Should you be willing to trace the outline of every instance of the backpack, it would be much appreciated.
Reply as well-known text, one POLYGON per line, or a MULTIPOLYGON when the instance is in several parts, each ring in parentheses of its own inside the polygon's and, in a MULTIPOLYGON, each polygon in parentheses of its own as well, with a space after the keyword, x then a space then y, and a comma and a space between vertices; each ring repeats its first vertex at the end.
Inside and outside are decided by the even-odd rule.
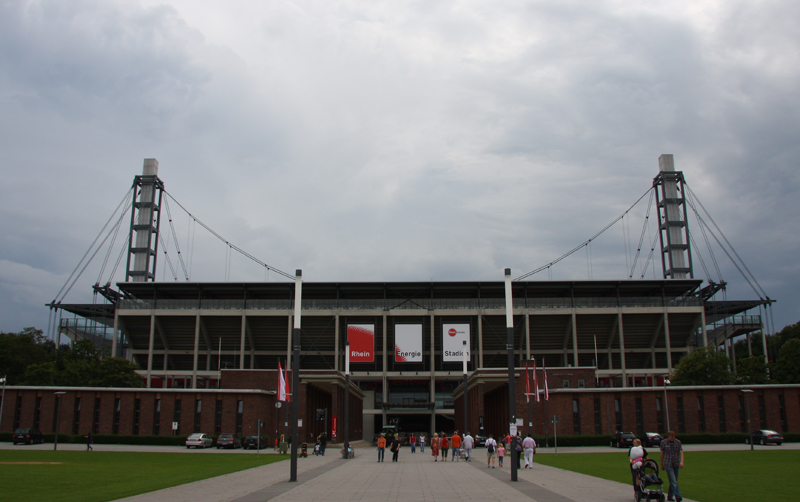
POLYGON ((490 443, 487 447, 487 451, 490 453, 496 452, 495 451, 495 447, 494 443, 490 443))

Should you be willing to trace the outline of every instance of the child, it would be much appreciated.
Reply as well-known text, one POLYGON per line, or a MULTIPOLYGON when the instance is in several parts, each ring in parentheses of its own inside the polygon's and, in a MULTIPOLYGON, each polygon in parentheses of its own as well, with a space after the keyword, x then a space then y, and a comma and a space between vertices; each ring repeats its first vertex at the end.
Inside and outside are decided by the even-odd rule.
POLYGON ((503 443, 500 443, 497 449, 497 454, 500 468, 504 467, 503 466, 503 461, 505 453, 505 449, 503 443))
POLYGON ((642 466, 644 454, 644 450, 639 439, 634 440, 634 446, 630 449, 629 456, 632 469, 638 469, 642 466))

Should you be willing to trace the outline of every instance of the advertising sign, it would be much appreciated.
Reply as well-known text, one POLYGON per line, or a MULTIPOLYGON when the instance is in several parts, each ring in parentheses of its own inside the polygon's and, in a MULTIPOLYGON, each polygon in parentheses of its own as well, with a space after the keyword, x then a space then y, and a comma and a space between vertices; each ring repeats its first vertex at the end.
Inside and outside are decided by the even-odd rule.
POLYGON ((467 341, 467 357, 469 361, 471 353, 470 336, 470 324, 443 324, 443 362, 462 362, 463 341, 467 341))
POLYGON ((399 324, 395 326, 395 362, 422 362, 422 324, 399 324))
POLYGON ((373 324, 352 324, 347 326, 347 339, 350 345, 350 362, 374 362, 374 349, 375 329, 373 324))
POLYGON ((338 417, 334 416, 332 418, 332 422, 331 437, 336 438, 337 436, 337 418, 338 417))

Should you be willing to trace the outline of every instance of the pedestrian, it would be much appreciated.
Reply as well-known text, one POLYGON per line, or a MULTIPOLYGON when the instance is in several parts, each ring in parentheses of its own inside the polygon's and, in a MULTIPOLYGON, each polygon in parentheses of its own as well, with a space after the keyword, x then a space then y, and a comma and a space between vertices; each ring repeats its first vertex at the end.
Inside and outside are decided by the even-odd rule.
POLYGON ((489 467, 494 468, 495 461, 496 455, 497 443, 494 439, 492 434, 490 434, 488 439, 487 439, 485 444, 487 452, 487 468, 489 467))
POLYGON ((448 452, 450 447, 450 443, 448 438, 444 432, 442 433, 441 444, 441 450, 443 461, 447 461, 448 452))
POLYGON ((668 438, 662 441, 660 446, 661 454, 661 464, 667 472, 669 483, 668 497, 667 500, 681 502, 682 498, 678 483, 679 470, 684 467, 684 454, 681 442, 676 439, 676 433, 673 431, 669 431, 668 438))
POLYGON ((424 453, 425 441, 426 439, 424 434, 420 435, 420 449, 421 453, 424 453))
POLYGON ((377 462, 384 462, 384 456, 386 445, 386 439, 384 433, 381 433, 377 441, 378 458, 377 462))
POLYGON ((474 439, 467 430, 466 436, 464 436, 462 445, 465 453, 465 458, 467 462, 471 461, 471 453, 474 446, 474 439))
POLYGON ((647 452, 639 438, 634 439, 633 446, 630 448, 628 453, 629 457, 633 484, 635 493, 641 492, 637 479, 637 473, 642 464, 647 458, 647 452))
POLYGON ((413 433, 411 433, 409 441, 410 441, 411 451, 412 454, 415 453, 415 447, 416 449, 415 442, 416 444, 416 439, 413 433))
POLYGON ((503 468, 503 462, 505 454, 505 449, 504 444, 500 443, 497 448, 497 455, 498 463, 500 468, 503 468))
POLYGON ((536 444, 535 440, 532 438, 529 432, 527 436, 522 442, 522 447, 524 452, 525 464, 525 468, 532 468, 533 464, 533 455, 535 454, 536 444))
POLYGON ((431 441, 431 446, 432 456, 434 456, 435 460, 435 462, 438 461, 439 447, 440 449, 441 443, 440 438, 439 438, 437 433, 434 433, 433 437, 431 441))
POLYGON ((326 432, 323 432, 320 436, 319 438, 320 450, 321 455, 323 456, 325 455, 325 451, 327 444, 327 436, 326 432))
POLYGON ((398 459, 400 447, 400 443, 399 434, 396 433, 393 439, 391 444, 391 448, 390 448, 393 454, 392 461, 394 462, 398 462, 398 459))
POLYGON ((451 442, 452 452, 451 461, 460 460, 459 456, 459 452, 462 442, 463 441, 456 430, 451 438, 451 442))
POLYGON ((87 447, 86 451, 93 451, 93 446, 92 448, 93 443, 93 439, 91 431, 90 431, 86 437, 87 439, 87 447))

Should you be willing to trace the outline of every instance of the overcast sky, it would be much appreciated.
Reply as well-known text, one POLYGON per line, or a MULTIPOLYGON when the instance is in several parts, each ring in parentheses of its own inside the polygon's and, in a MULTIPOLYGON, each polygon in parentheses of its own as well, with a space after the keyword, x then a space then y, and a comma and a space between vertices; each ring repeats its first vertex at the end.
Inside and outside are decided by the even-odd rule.
MULTIPOLYGON (((775 328, 800 321, 799 215, 800 101, 800 2, 794 1, 572 1, 218 1, 2 0, 0 12, 0 332, 48 326, 47 308, 142 170, 143 158, 157 158, 167 192, 207 225, 260 260, 289 273, 301 268, 306 281, 501 280, 507 266, 516 277, 550 262, 586 240, 630 207, 652 184, 661 154, 667 153, 775 304, 775 328)), ((648 210, 647 199, 589 247, 530 279, 626 279, 648 210)), ((193 281, 264 281, 265 272, 209 236, 173 203, 175 234, 193 281)), ((70 303, 92 302, 91 284, 122 280, 125 262, 109 277, 124 237, 120 237, 102 276, 103 249, 63 301, 70 303)), ((699 250, 712 274, 708 277, 696 262, 696 277, 729 281, 728 299, 758 298, 719 249, 715 254, 723 277, 715 274, 710 252, 699 250)), ((635 280, 655 234, 647 228, 635 280)), ((175 280, 162 256, 158 280, 175 280)), ((661 276, 658 251, 645 278, 661 276)), ((266 280, 285 280, 272 272, 266 280)))

